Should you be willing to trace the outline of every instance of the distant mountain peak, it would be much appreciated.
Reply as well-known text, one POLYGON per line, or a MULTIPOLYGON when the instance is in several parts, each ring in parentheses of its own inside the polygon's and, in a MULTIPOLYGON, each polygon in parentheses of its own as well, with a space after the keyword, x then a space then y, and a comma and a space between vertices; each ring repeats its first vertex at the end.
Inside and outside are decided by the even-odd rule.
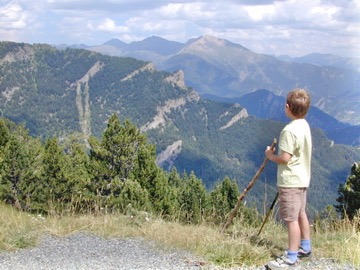
POLYGON ((103 45, 108 45, 113 46, 119 48, 123 48, 127 46, 127 45, 129 45, 124 42, 118 39, 114 38, 104 43, 103 45))
POLYGON ((152 37, 148 37, 142 40, 142 42, 147 41, 156 41, 169 42, 169 41, 161 37, 157 36, 150 36, 152 37))
POLYGON ((184 45, 183 43, 173 41, 169 41, 163 38, 156 36, 151 36, 141 41, 137 41, 131 42, 129 47, 131 48, 131 51, 151 51, 164 56, 173 54, 179 51, 184 45))
POLYGON ((245 50, 249 50, 244 47, 238 44, 233 43, 225 39, 220 38, 209 35, 205 35, 200 37, 199 38, 190 40, 187 44, 188 46, 184 48, 190 48, 192 49, 201 51, 202 50, 211 48, 216 49, 229 47, 233 47, 240 48, 245 50))
POLYGON ((184 53, 185 54, 195 54, 200 55, 206 58, 215 60, 217 62, 230 62, 234 61, 234 58, 237 58, 239 54, 255 54, 241 45, 233 43, 227 40, 208 35, 200 37, 196 39, 190 40, 182 50, 178 54, 184 53))
POLYGON ((203 36, 196 41, 199 43, 210 43, 220 46, 224 46, 226 42, 226 41, 227 40, 223 39, 209 35, 205 35, 203 36))

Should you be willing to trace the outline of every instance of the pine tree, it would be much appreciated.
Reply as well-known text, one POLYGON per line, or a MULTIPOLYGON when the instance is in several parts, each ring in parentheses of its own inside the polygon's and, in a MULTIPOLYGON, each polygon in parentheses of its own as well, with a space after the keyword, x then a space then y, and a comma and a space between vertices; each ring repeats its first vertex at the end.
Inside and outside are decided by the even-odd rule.
POLYGON ((336 210, 341 214, 342 218, 347 217, 352 220, 356 215, 360 215, 360 163, 359 162, 352 164, 351 170, 351 174, 347 179, 345 184, 343 185, 340 184, 338 190, 339 196, 336 200, 339 204, 335 206, 336 210))
POLYGON ((90 210, 94 209, 95 194, 91 185, 91 175, 89 171, 89 157, 86 152, 86 146, 82 143, 75 137, 72 135, 70 135, 68 144, 64 147, 69 158, 69 178, 73 183, 71 202, 71 206, 75 212, 87 212, 90 210))
MULTIPOLYGON (((0 164, 0 199, 15 206, 21 210, 33 210, 32 202, 33 188, 36 186, 37 178, 38 180, 41 172, 41 144, 39 140, 34 139, 28 135, 28 131, 22 126, 15 127, 17 128, 12 127, 12 133, 8 135, 7 139, 3 141, 4 145, 0 146, 2 158, 0 164)), ((6 130, 3 125, 1 129, 6 130)))
POLYGON ((169 173, 167 173, 168 182, 169 186, 169 198, 171 202, 171 215, 173 215, 180 212, 180 197, 182 190, 185 185, 185 183, 181 177, 180 176, 175 167, 173 167, 169 173))
POLYGON ((214 189, 210 194, 212 210, 212 213, 216 221, 223 221, 228 214, 234 207, 237 202, 239 194, 238 187, 235 180, 231 181, 227 176, 221 183, 216 185, 214 189))
POLYGON ((138 156, 139 149, 146 141, 145 135, 141 134, 139 129, 136 128, 129 120, 125 120, 124 124, 122 126, 118 117, 115 114, 110 117, 108 127, 105 131, 103 135, 102 143, 104 147, 110 154, 108 161, 111 170, 118 176, 122 179, 125 180, 129 178, 130 172, 132 172, 135 166, 135 162, 138 156))
POLYGON ((41 180, 36 191, 36 198, 38 199, 38 203, 43 206, 43 210, 46 212, 53 212, 58 213, 64 210, 71 201, 73 191, 74 183, 70 177, 70 170, 71 164, 68 156, 64 153, 64 149, 58 144, 58 139, 56 137, 47 140, 44 147, 43 170, 41 180))
POLYGON ((168 178, 164 171, 157 166, 156 161, 156 150, 154 145, 144 143, 139 146, 137 156, 135 163, 134 169, 131 174, 133 179, 139 182, 142 187, 147 190, 149 195, 149 199, 153 207, 153 210, 164 215, 171 215, 174 210, 174 197, 171 191, 168 178))
MULTIPOLYGON (((169 213, 171 206, 171 200, 169 196, 169 187, 168 180, 156 164, 156 151, 155 146, 147 143, 147 137, 128 120, 121 124, 119 118, 114 114, 109 119, 107 127, 102 136, 101 142, 94 138, 90 138, 89 142, 91 147, 90 154, 90 163, 91 171, 94 177, 93 181, 96 188, 96 194, 102 198, 107 207, 112 209, 117 206, 121 205, 125 202, 118 201, 123 197, 127 201, 131 200, 128 194, 138 194, 142 192, 135 184, 125 183, 130 180, 138 182, 142 190, 146 192, 149 201, 156 212, 164 212, 169 213), (137 188, 132 192, 127 189, 126 194, 121 195, 123 187, 129 189, 130 187, 137 188)), ((139 205, 144 205, 147 203, 140 203, 139 205)))
POLYGON ((1 149, 5 146, 10 137, 10 132, 8 126, 7 127, 8 121, 6 119, 2 118, 0 118, 0 152, 1 154, 1 149))
POLYGON ((147 211, 151 210, 151 205, 148 194, 147 190, 143 189, 138 182, 131 179, 127 180, 123 184, 122 190, 118 200, 118 209, 124 213, 129 209, 133 209, 147 211))
POLYGON ((197 178, 192 171, 188 177, 185 173, 183 178, 184 180, 184 184, 181 188, 179 199, 179 202, 181 206, 181 210, 185 213, 184 214, 185 221, 192 223, 199 223, 203 221, 203 217, 206 216, 208 209, 208 201, 206 189, 201 180, 197 178))
POLYGON ((96 192, 102 196, 108 196, 111 192, 111 186, 116 178, 122 181, 129 179, 130 175, 134 169, 138 153, 139 147, 146 141, 146 137, 140 133, 138 129, 127 120, 125 122, 123 126, 115 113, 109 119, 107 127, 102 136, 102 140, 100 141, 93 137, 89 139, 90 147, 91 145, 90 155, 91 169, 97 191, 96 192))
MULTIPOLYGON (((4 153, 5 147, 10 137, 10 133, 9 129, 6 124, 6 120, 5 118, 1 118, 0 121, 0 170, 2 167, 2 163, 4 160, 4 153)), ((0 182, 2 178, 1 170, 0 171, 0 182)), ((0 194, 1 192, 2 187, 0 185, 0 194)))
POLYGON ((170 172, 168 178, 169 178, 169 182, 170 186, 176 188, 180 188, 184 182, 183 181, 180 176, 176 168, 174 167, 173 167, 170 172))

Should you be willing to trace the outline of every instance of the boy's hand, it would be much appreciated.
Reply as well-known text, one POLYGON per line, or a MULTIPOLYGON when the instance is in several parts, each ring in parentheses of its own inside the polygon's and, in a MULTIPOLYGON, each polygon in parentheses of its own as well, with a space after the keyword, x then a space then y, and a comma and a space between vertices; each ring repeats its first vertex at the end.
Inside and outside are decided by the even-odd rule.
POLYGON ((265 149, 265 154, 268 159, 271 160, 271 158, 274 154, 275 150, 275 146, 272 150, 270 146, 267 146, 266 151, 265 149))

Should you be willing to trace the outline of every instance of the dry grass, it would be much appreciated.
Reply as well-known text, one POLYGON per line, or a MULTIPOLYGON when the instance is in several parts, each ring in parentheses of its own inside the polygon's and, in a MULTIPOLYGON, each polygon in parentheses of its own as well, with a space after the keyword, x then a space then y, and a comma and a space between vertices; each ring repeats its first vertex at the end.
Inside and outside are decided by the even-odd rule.
MULTIPOLYGON (((12 250, 29 247, 36 245, 42 236, 49 234, 61 237, 76 233, 80 231, 87 232, 106 238, 113 237, 121 238, 132 237, 141 237, 155 242, 164 247, 174 247, 192 252, 208 261, 224 267, 238 267, 242 265, 262 265, 272 258, 272 255, 279 255, 286 248, 287 242, 286 232, 283 226, 269 219, 260 236, 256 236, 260 227, 236 219, 225 234, 221 233, 221 227, 207 224, 197 225, 182 225, 176 222, 166 222, 159 218, 149 216, 147 213, 138 213, 133 216, 129 216, 110 214, 68 216, 43 218, 43 217, 17 211, 9 206, 0 204, 0 250, 12 250)), ((352 223, 345 221, 339 221, 328 228, 323 227, 313 231, 312 238, 315 256, 328 257, 334 258, 342 262, 348 262, 360 267, 360 252, 353 252, 360 250, 360 235, 359 231, 360 221, 358 220, 352 223)))
POLYGON ((318 247, 316 250, 319 256, 335 258, 342 262, 349 262, 356 266, 360 266, 360 217, 356 217, 351 223, 348 219, 342 220, 337 220, 336 222, 326 223, 326 220, 321 222, 323 224, 315 224, 318 228, 315 227, 316 231, 314 234, 314 246, 318 247))

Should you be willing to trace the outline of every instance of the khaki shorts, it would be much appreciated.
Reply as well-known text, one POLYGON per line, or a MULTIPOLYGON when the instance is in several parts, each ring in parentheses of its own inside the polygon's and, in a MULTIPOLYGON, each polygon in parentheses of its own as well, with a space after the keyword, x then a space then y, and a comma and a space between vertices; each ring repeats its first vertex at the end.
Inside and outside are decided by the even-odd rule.
POLYGON ((298 220, 299 215, 301 212, 305 212, 306 204, 307 189, 305 188, 279 188, 279 199, 280 217, 285 221, 294 221, 298 220))

